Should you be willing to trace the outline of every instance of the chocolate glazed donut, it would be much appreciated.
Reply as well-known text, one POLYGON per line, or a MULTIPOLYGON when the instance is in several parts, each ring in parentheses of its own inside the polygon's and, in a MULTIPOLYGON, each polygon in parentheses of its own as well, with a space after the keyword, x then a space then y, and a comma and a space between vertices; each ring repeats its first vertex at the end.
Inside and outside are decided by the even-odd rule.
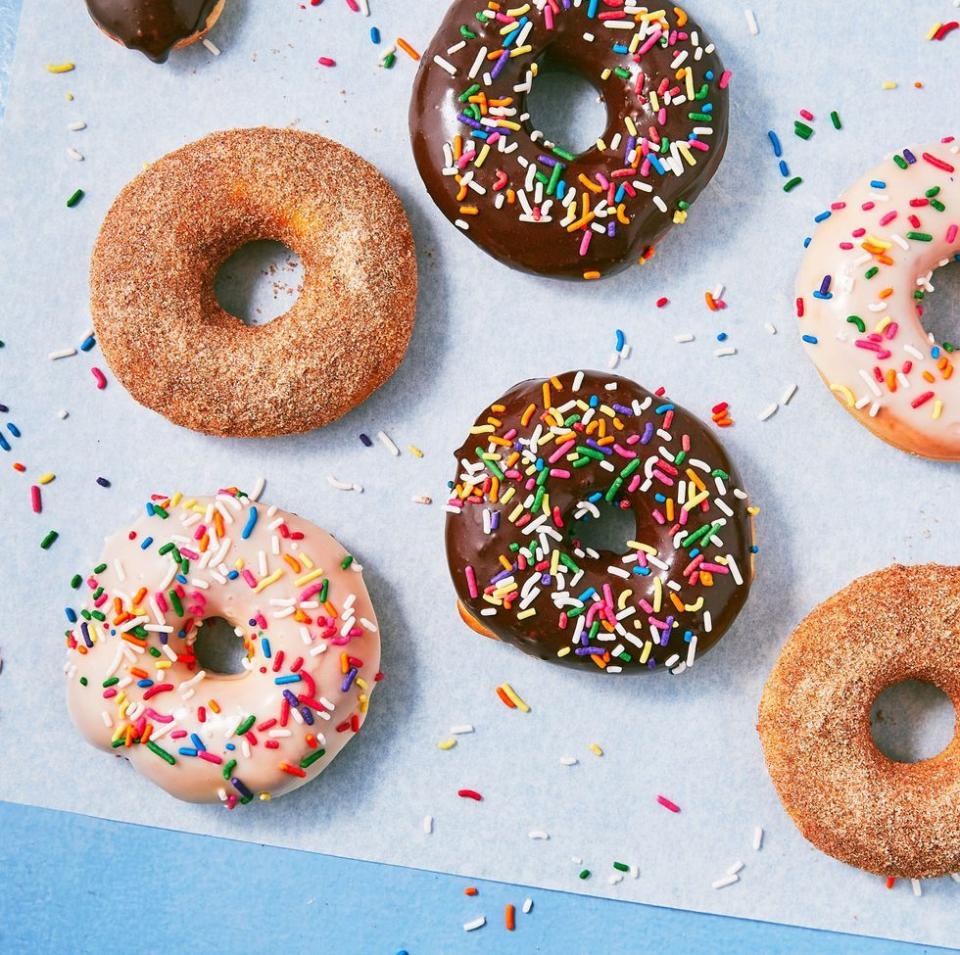
POLYGON ((484 250, 507 265, 538 274, 568 278, 597 278, 617 272, 639 256, 650 257, 654 243, 674 224, 686 221, 688 207, 711 179, 724 153, 727 138, 729 78, 712 43, 682 9, 668 5, 652 12, 613 0, 533 0, 506 12, 506 5, 476 0, 457 0, 451 6, 419 67, 409 117, 414 156, 427 189, 442 212, 484 250), (607 125, 596 145, 578 156, 544 138, 527 113, 527 96, 544 66, 579 74, 595 87, 608 112, 607 125))
POLYGON ((557 377, 520 383, 482 412, 457 455, 458 473, 447 508, 446 545, 448 563, 464 619, 473 629, 514 645, 542 659, 607 673, 686 670, 724 635, 746 600, 752 574, 752 511, 727 456, 706 426, 658 392, 654 395, 630 380, 600 372, 569 372, 557 377), (632 511, 635 530, 616 550, 595 550, 580 540, 589 523, 602 520, 605 507, 632 511))
POLYGON ((89 13, 99 27, 111 37, 128 48, 138 50, 156 62, 165 62, 172 48, 192 42, 212 27, 219 15, 225 0, 86 0, 89 13))

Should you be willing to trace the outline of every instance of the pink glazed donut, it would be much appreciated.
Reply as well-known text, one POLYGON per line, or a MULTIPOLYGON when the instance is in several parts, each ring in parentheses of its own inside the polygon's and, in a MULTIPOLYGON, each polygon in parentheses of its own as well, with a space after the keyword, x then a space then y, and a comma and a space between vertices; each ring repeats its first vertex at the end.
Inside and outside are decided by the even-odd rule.
POLYGON ((829 210, 818 217, 819 224, 802 263, 797 283, 797 309, 804 348, 836 398, 873 433, 900 449, 930 458, 960 461, 960 375, 954 377, 953 345, 938 344, 922 325, 923 306, 935 270, 951 261, 960 251, 960 148, 952 137, 936 143, 902 150, 856 182, 829 210))
POLYGON ((101 561, 85 579, 78 574, 71 584, 91 590, 79 615, 68 607, 67 657, 68 707, 76 725, 93 746, 127 758, 139 772, 176 797, 193 802, 246 803, 287 793, 320 774, 364 723, 370 691, 379 677, 380 635, 359 564, 331 535, 293 514, 255 502, 234 488, 210 498, 153 497, 139 521, 107 539, 101 561), (196 647, 204 622, 222 617, 244 643, 243 673, 229 675, 207 673, 198 665, 196 647))

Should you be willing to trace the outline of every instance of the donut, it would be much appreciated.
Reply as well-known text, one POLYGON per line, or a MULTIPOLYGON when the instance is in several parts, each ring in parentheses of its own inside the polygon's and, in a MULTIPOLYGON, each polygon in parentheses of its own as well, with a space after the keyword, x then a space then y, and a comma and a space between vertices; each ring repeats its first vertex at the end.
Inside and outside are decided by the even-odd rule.
POLYGON ((763 690, 758 727, 768 769, 782 803, 802 834, 820 850, 848 864, 890 877, 931 878, 960 870, 960 734, 938 756, 915 763, 894 762, 878 750, 871 735, 870 708, 883 689, 909 679, 932 683, 948 695, 960 713, 960 568, 931 565, 893 566, 858 579, 814 609, 790 636, 763 690))
POLYGON ((258 503, 233 487, 210 497, 151 497, 143 517, 107 539, 100 561, 89 574, 75 576, 71 585, 88 593, 80 611, 67 608, 67 694, 69 713, 80 732, 94 747, 127 758, 137 771, 175 797, 197 803, 223 803, 228 808, 285 794, 320 774, 363 725, 374 684, 379 679, 380 635, 359 562, 325 531, 294 514, 258 503), (207 673, 197 661, 204 625, 219 617, 232 627, 243 647, 243 673, 207 673))
POLYGON ((667 229, 686 220, 690 206, 715 173, 727 144, 729 75, 704 31, 679 7, 654 8, 595 0, 536 0, 512 6, 481 0, 458 0, 452 4, 418 68, 410 111, 410 131, 416 163, 429 193, 443 214, 486 252, 507 265, 539 275, 589 280, 616 273, 642 255, 645 261, 667 229), (540 72, 553 68, 578 75, 590 82, 607 109, 607 125, 594 145, 579 155, 545 138, 527 112, 527 99, 540 72))
POLYGON ((414 326, 418 271, 411 231, 400 201, 377 170, 347 148, 315 134, 259 127, 215 133, 161 158, 122 190, 103 222, 91 261, 91 309, 98 340, 112 371, 136 400, 179 425, 214 435, 267 436, 312 430, 333 421, 367 398, 391 376, 405 353, 414 326), (213 285, 220 265, 240 246, 262 238, 280 240, 300 256, 305 272, 301 295, 287 312, 265 326, 249 326, 220 308, 213 285))
POLYGON ((572 371, 547 379, 528 380, 515 386, 480 414, 456 456, 458 468, 446 509, 446 555, 462 615, 472 628, 545 660, 595 672, 685 672, 728 631, 746 599, 753 573, 752 517, 755 513, 725 452, 703 424, 658 391, 653 394, 628 379, 594 371, 572 371), (621 544, 612 525, 600 551, 581 538, 610 520, 615 508, 630 512, 632 532, 621 544))
POLYGON ((107 36, 128 48, 138 50, 156 62, 165 62, 172 49, 187 46, 203 38, 218 20, 226 0, 86 0, 87 8, 95 23, 107 36))
POLYGON ((952 139, 900 151, 856 182, 839 201, 817 217, 819 223, 803 259, 797 281, 797 308, 804 347, 825 382, 839 402, 874 434, 901 450, 935 459, 960 460, 960 376, 954 377, 953 345, 937 343, 921 324, 925 297, 933 289, 932 274, 960 253, 960 146, 952 139))

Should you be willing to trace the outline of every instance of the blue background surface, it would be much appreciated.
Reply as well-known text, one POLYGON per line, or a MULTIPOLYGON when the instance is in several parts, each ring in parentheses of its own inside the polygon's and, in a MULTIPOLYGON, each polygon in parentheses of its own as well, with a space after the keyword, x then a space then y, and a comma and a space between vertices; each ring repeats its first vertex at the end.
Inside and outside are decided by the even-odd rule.
MULTIPOLYGON (((861 955, 903 955, 942 950, 545 891, 350 860, 132 826, 61 813, 0 803, 0 952, 100 952, 121 946, 126 950, 161 952, 216 950, 234 952, 396 953, 406 949, 413 955, 440 952, 670 952, 857 953, 861 955), (510 935, 502 925, 505 904, 517 905, 517 931, 510 935), (489 924, 467 935, 461 925, 483 913, 489 924), (524 917, 518 910, 526 896, 534 900, 534 910, 524 917), (475 898, 466 897, 462 890, 471 883, 480 890, 475 898)), ((20 0, 0 0, 0 116, 4 106, 20 0)))

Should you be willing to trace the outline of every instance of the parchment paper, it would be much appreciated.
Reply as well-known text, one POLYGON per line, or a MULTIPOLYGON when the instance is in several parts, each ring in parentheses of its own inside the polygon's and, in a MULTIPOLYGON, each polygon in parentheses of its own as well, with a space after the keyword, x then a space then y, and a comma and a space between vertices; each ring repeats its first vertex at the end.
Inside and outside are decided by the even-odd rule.
MULTIPOLYGON (((570 286, 514 273, 485 257, 438 214, 420 184, 408 149, 406 117, 414 64, 401 53, 392 72, 380 68, 369 25, 424 49, 445 4, 374 1, 371 21, 334 2, 316 8, 290 0, 232 0, 211 38, 224 50, 219 59, 197 45, 160 67, 107 41, 88 21, 83 5, 26 0, 2 141, 0 262, 3 303, 0 397, 24 435, 0 459, 1 609, 0 798, 121 820, 677 907, 949 945, 960 930, 960 887, 947 880, 924 883, 922 898, 832 861, 805 843, 783 812, 767 777, 754 725, 762 683, 790 630, 810 608, 856 576, 896 561, 952 561, 959 555, 951 513, 956 469, 910 458, 882 444, 840 410, 802 354, 792 313, 792 280, 812 217, 859 173, 894 148, 955 132, 958 38, 927 42, 929 25, 952 15, 950 2, 753 3, 761 34, 750 36, 740 2, 703 3, 703 16, 734 75, 731 143, 716 180, 649 264, 608 282, 570 286), (416 332, 406 361, 392 381, 362 407, 320 433, 263 442, 211 439, 179 429, 135 404, 115 380, 98 392, 89 366, 106 366, 99 351, 51 363, 48 351, 79 344, 89 326, 86 267, 99 224, 115 194, 145 163, 216 128, 289 123, 334 137, 362 153, 389 176, 407 207, 418 241, 422 288, 416 332), (374 696, 368 726, 320 780, 275 803, 234 812, 180 804, 81 740, 65 714, 61 668, 67 581, 97 559, 102 537, 132 518, 150 491, 202 493, 231 482, 248 487, 267 476, 266 498, 326 525, 361 557, 383 626, 385 682, 374 696), (479 409, 519 379, 607 363, 618 326, 634 349, 620 370, 706 417, 717 401, 728 400, 736 424, 723 435, 761 511, 759 577, 744 614, 719 647, 682 678, 604 679, 554 668, 468 633, 455 614, 442 545, 444 483, 455 474, 452 453, 479 409), (765 133, 777 128, 802 186, 787 196, 765 133), (493 689, 507 679, 533 708, 528 716, 502 707, 493 689), (39 516, 30 513, 28 484, 44 471, 55 472, 39 516), (817 114, 815 137, 803 143, 790 132, 801 106, 817 114), (404 450, 399 459, 356 438, 383 428, 404 450), (795 382, 800 387, 792 402, 762 424, 756 416, 795 382), (639 878, 608 886, 614 859, 639 865, 639 878), (740 883, 716 892, 710 885, 738 860, 746 862, 740 883), (435 747, 460 722, 477 727, 449 753, 435 747), (709 313, 702 293, 723 282, 728 309, 709 313), (363 495, 333 490, 328 474, 364 485, 363 495), (714 358, 721 330, 738 354, 714 358), (45 66, 70 59, 75 72, 52 76, 45 66), (457 798, 461 786, 482 791, 482 804, 457 798), (51 527, 62 535, 46 553, 38 544, 51 527), (656 804, 660 792, 682 807, 678 816, 656 804), (64 201, 79 186, 88 194, 73 211, 64 201), (762 852, 750 848, 756 825, 766 827, 762 852), (844 116, 841 133, 828 123, 832 108, 844 116), (321 54, 338 60, 331 70, 315 65, 321 54), (529 830, 546 830, 550 840, 532 842, 529 830), (68 145, 84 153, 84 163, 66 157, 68 145)), ((943 293, 930 312, 948 329, 943 293)))

